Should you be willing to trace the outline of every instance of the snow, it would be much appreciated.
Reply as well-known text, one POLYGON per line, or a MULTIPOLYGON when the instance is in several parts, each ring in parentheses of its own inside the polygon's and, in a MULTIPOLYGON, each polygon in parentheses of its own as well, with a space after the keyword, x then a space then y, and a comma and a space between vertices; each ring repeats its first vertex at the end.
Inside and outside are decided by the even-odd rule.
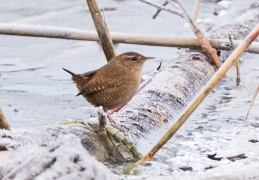
POLYGON ((223 8, 228 9, 232 3, 233 2, 229 1, 224 0, 217 3, 217 4, 223 8))
POLYGON ((34 179, 38 180, 45 179, 60 179, 64 180, 73 179, 117 179, 117 177, 110 172, 107 168, 100 163, 95 160, 85 149, 81 144, 79 138, 73 135, 66 135, 56 141, 52 141, 49 145, 43 146, 35 145, 26 145, 21 147, 14 152, 12 154, 9 160, 1 168, 0 178, 5 180, 12 179, 22 180, 25 179, 34 179))

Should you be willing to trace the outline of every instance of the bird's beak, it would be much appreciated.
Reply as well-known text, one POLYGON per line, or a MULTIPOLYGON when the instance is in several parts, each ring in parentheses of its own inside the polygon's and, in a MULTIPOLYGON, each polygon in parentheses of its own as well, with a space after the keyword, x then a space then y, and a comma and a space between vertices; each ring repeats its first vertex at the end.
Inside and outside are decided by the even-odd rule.
POLYGON ((155 59, 155 57, 145 57, 144 61, 145 60, 155 59))

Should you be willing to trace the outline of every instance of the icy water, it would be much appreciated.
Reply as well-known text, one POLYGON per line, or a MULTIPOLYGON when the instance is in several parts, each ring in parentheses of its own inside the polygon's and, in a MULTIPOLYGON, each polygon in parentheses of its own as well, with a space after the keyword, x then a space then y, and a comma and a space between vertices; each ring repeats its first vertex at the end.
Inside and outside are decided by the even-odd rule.
MULTIPOLYGON (((62 120, 79 119, 86 119, 95 115, 95 110, 81 97, 75 97, 77 91, 68 74, 60 68, 64 67, 74 72, 81 73, 98 68, 107 62, 98 43, 94 42, 12 36, 0 35, 0 105, 3 109, 12 127, 16 128, 25 127, 31 127, 57 123, 62 120)), ((231 80, 225 80, 220 83, 215 90, 195 112, 180 131, 158 155, 154 160, 132 173, 137 175, 130 178, 138 178, 152 175, 153 176, 171 175, 175 177, 182 174, 180 167, 191 167, 193 171, 199 171, 207 167, 218 166, 216 162, 211 163, 206 159, 206 154, 213 153, 222 148, 222 144, 232 144, 227 140, 235 137, 236 133, 240 135, 245 132, 234 131, 240 128, 254 91, 258 83, 259 61, 258 55, 251 55, 247 54, 241 58, 241 84, 238 88, 235 83, 235 72, 233 68, 228 74, 231 80), (221 130, 229 130, 231 135, 222 133, 222 137, 213 145, 209 144, 209 140, 217 137, 208 132, 221 132, 221 130), (188 159, 196 159, 195 164, 188 159), (194 152, 190 157, 185 155, 194 152), (223 135, 230 136, 227 138, 223 135)), ((136 0, 100 0, 100 7, 105 9, 105 19, 110 31, 117 32, 157 35, 165 35, 175 37, 195 37, 185 21, 176 16, 163 11, 155 20, 151 19, 155 9, 136 0)), ((48 0, 42 1, 22 0, 16 2, 0 0, 0 22, 40 25, 47 25, 59 27, 69 27, 90 30, 94 30, 94 26, 85 2, 77 0, 73 1, 64 0, 54 1, 48 0)), ((218 3, 203 0, 198 18, 199 26, 205 32, 214 26, 229 22, 247 9, 254 0, 242 1, 235 0, 218 3), (220 15, 214 15, 215 9, 220 15)), ((116 44, 116 50, 118 54, 128 51, 135 51, 147 56, 155 56, 156 60, 145 63, 144 73, 152 72, 158 65, 161 58, 164 64, 170 63, 173 58, 177 56, 177 48, 172 48, 116 44)), ((259 119, 258 109, 259 105, 257 100, 251 111, 249 120, 256 124, 259 119)), ((190 13, 192 9, 193 2, 185 0, 184 4, 190 13)), ((256 138, 256 134, 242 137, 248 140, 256 138)), ((113 171, 121 175, 121 167, 115 167, 113 171)), ((225 150, 221 155, 228 156, 225 150)), ((237 140, 231 143, 239 143, 237 140)))

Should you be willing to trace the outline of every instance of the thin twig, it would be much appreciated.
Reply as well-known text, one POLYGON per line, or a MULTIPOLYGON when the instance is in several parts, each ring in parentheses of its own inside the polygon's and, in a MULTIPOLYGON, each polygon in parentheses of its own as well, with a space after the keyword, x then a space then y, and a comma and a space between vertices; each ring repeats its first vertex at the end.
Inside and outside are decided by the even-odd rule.
POLYGON ((195 22, 196 21, 199 11, 201 0, 195 0, 195 4, 193 9, 192 18, 195 22))
POLYGON ((221 62, 217 54, 217 51, 213 48, 212 47, 208 39, 202 32, 197 25, 190 17, 182 5, 178 0, 171 0, 174 2, 178 4, 182 11, 184 15, 184 17, 189 23, 192 27, 195 34, 198 38, 200 42, 202 47, 209 55, 213 61, 217 68, 219 68, 221 66, 221 62))
MULTIPOLYGON (((181 12, 181 10, 178 4, 172 1, 168 0, 168 3, 172 5, 173 7, 174 5, 174 9, 175 8, 181 12)), ((183 18, 184 18, 184 17, 183 16, 183 18)))
MULTIPOLYGON (((236 62, 235 61, 236 69, 236 80, 237 86, 239 86, 241 78, 240 77, 240 61, 238 58, 236 62)), ((230 34, 228 33, 229 40, 231 45, 231 49, 234 50, 234 45, 233 40, 230 34)))
MULTIPOLYGON (((157 9, 156 13, 153 15, 153 19, 155 19, 161 11, 161 9, 157 9)), ((165 1, 163 4, 163 6, 166 6, 168 3, 168 1, 165 1)))
POLYGON ((173 10, 169 8, 161 6, 158 4, 151 2, 147 0, 140 0, 140 1, 150 5, 157 8, 157 9, 164 10, 177 15, 183 18, 184 18, 184 16, 182 12, 177 10, 173 10))
POLYGON ((254 103, 256 98, 259 91, 259 84, 258 84, 252 99, 250 103, 249 108, 247 112, 246 116, 244 120, 243 126, 244 126, 250 113, 251 108, 254 103))
POLYGON ((106 19, 105 10, 102 0, 101 2, 101 6, 102 10, 103 18, 104 23, 106 24, 106 19))
POLYGON ((191 102, 185 110, 185 111, 181 113, 180 117, 176 122, 166 133, 152 149, 143 157, 138 161, 137 160, 136 164, 143 163, 148 160, 150 160, 161 147, 172 137, 183 124, 199 105, 212 90, 216 85, 222 78, 231 67, 236 60, 243 54, 246 49, 251 43, 253 41, 254 41, 259 34, 259 24, 257 24, 257 25, 249 34, 246 38, 235 50, 227 59, 225 62, 218 70, 204 87, 198 94, 195 99, 191 102))
POLYGON ((172 13, 175 14, 176 14, 183 18, 187 20, 187 21, 191 26, 193 30, 193 31, 198 38, 200 42, 203 49, 206 50, 206 51, 213 61, 216 67, 218 68, 221 66, 221 62, 217 54, 217 52, 211 45, 208 38, 206 37, 198 27, 196 24, 190 17, 182 5, 178 0, 174 0, 168 1, 170 3, 174 5, 176 3, 179 7, 182 10, 180 11, 178 10, 173 10, 169 8, 165 8, 161 6, 154 3, 150 2, 146 0, 140 0, 140 1, 150 5, 172 13), (176 12, 177 11, 177 14, 176 12))

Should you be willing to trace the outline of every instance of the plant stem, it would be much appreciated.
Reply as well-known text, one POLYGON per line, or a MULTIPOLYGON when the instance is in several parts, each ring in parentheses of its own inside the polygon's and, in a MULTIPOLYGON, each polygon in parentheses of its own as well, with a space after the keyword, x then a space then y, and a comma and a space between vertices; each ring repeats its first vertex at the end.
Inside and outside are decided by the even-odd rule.
POLYGON ((198 94, 195 98, 187 107, 184 112, 181 113, 180 117, 176 122, 166 133, 154 147, 142 158, 138 161, 137 160, 136 164, 143 163, 151 159, 160 148, 171 138, 184 123, 199 105, 211 91, 222 78, 230 68, 237 59, 243 54, 246 49, 251 43, 259 34, 259 24, 257 24, 257 25, 249 34, 246 38, 235 50, 228 58, 224 63, 212 77, 209 81, 204 87, 198 94))

